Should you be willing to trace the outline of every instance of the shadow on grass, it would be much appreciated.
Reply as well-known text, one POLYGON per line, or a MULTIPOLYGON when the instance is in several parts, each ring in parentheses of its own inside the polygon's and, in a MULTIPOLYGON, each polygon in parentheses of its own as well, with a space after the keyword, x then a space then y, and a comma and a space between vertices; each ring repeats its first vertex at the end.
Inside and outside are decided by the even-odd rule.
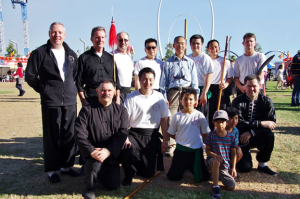
POLYGON ((279 131, 275 133, 279 134, 287 134, 296 135, 300 135, 300 127, 286 127, 278 126, 280 127, 276 127, 276 131, 279 131))
POLYGON ((17 97, 15 98, 4 98, 0 99, 0 102, 32 102, 36 103, 41 101, 40 100, 39 98, 27 98, 21 97, 17 97))
POLYGON ((275 111, 281 110, 286 111, 292 111, 299 112, 299 107, 294 107, 290 106, 290 103, 273 103, 275 108, 275 111))

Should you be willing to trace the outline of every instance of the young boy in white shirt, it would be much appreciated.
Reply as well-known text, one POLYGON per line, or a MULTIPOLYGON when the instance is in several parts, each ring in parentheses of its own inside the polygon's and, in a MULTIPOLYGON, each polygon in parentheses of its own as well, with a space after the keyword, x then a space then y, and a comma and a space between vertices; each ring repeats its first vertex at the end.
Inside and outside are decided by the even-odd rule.
POLYGON ((207 122, 203 114, 199 111, 193 108, 196 104, 197 97, 197 93, 195 89, 191 88, 187 88, 182 91, 181 96, 181 102, 184 108, 180 111, 176 113, 172 119, 171 123, 168 130, 170 137, 174 138, 177 143, 172 162, 171 167, 167 175, 168 179, 172 181, 176 181, 181 179, 183 174, 186 169, 190 170, 193 173, 195 181, 205 180, 209 180, 209 174, 206 168, 204 159, 202 145, 203 147, 203 140, 204 138, 210 130, 207 122))

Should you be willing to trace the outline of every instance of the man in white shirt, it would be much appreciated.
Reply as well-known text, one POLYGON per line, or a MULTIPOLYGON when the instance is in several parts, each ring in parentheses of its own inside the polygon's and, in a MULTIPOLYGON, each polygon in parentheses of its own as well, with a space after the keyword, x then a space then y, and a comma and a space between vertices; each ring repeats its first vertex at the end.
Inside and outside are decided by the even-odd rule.
MULTIPOLYGON (((244 82, 243 82, 246 76, 251 75, 255 75, 258 71, 259 69, 266 59, 266 56, 262 53, 256 52, 255 49, 256 42, 256 38, 255 34, 251 33, 246 33, 243 38, 243 42, 242 43, 244 46, 245 51, 244 55, 241 56, 236 59, 234 69, 234 79, 235 83, 239 90, 237 91, 237 95, 239 95, 243 93, 245 93, 244 82)), ((264 84, 264 75, 266 71, 267 73, 267 65, 262 71, 262 72, 258 75, 261 81, 262 82, 259 83, 264 84)))
POLYGON ((124 150, 122 150, 121 161, 126 176, 122 184, 125 186, 131 185, 132 178, 136 173, 141 176, 149 178, 155 174, 155 170, 164 171, 163 160, 163 153, 167 146, 161 146, 161 135, 159 132, 159 127, 161 127, 164 138, 164 140, 167 133, 167 119, 170 114, 168 107, 162 94, 152 89, 153 82, 155 81, 155 72, 150 68, 143 68, 139 73, 139 79, 141 88, 129 94, 125 100, 124 105, 127 109, 129 117, 130 125, 129 135, 124 145, 124 150), (131 178, 127 176, 132 176, 131 178))
POLYGON ((197 35, 193 35, 190 39, 190 44, 192 52, 193 53, 187 56, 192 59, 195 62, 198 80, 198 84, 200 91, 200 95, 198 99, 198 103, 197 110, 201 111, 203 113, 207 120, 208 120, 209 116, 209 110, 208 99, 210 98, 211 94, 209 90, 211 83, 213 75, 213 71, 214 69, 212 59, 206 53, 202 52, 203 42, 204 44, 204 39, 201 35, 195 34, 197 35))
POLYGON ((131 84, 132 80, 132 73, 134 69, 134 65, 130 55, 127 53, 127 49, 129 45, 130 41, 129 36, 126 32, 121 32, 117 34, 117 48, 115 51, 115 61, 117 66, 118 74, 119 81, 121 86, 120 93, 120 97, 121 103, 124 103, 124 101, 128 93, 130 93, 131 84))
POLYGON ((157 50, 158 52, 157 44, 157 40, 153 39, 154 38, 150 38, 145 41, 145 47, 146 57, 143 58, 137 61, 135 65, 134 76, 135 74, 135 88, 136 90, 140 89, 139 77, 138 76, 140 70, 146 67, 148 67, 154 70, 155 72, 155 80, 153 85, 153 89, 157 91, 159 91, 159 84, 163 63, 162 61, 156 58, 157 50))

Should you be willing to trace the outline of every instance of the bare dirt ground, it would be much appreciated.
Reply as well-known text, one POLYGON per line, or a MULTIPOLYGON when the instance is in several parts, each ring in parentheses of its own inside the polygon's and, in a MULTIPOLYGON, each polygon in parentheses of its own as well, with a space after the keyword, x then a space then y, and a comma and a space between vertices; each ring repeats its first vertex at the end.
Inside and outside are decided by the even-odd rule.
MULTIPOLYGON (((83 176, 75 179, 67 176, 61 176, 62 182, 58 185, 49 183, 46 175, 43 171, 43 164, 42 133, 41 110, 39 95, 25 83, 22 87, 27 91, 23 97, 18 97, 18 92, 15 87, 15 83, 0 83, 0 91, 8 91, 5 93, 0 93, 0 119, 1 123, 0 138, 0 197, 5 198, 38 198, 42 197, 51 198, 80 198, 83 190, 83 176)), ((279 198, 300 198, 299 193, 299 184, 289 184, 280 174, 276 177, 266 175, 255 170, 246 174, 240 173, 241 177, 237 181, 236 193, 247 198, 279 198)), ((211 187, 211 182, 207 182, 195 183, 191 174, 187 171, 182 180, 178 182, 172 182, 168 181, 166 174, 169 169, 172 158, 164 158, 165 170, 154 181, 156 183, 150 183, 145 189, 164 189, 168 188, 172 189, 193 190, 203 190, 210 191, 211 187)), ((132 187, 137 187, 145 180, 143 177, 134 179, 132 187)), ((268 165, 276 170, 275 165, 272 165, 272 158, 268 165)), ((124 190, 130 193, 134 188, 124 190)), ((253 161, 255 169, 257 166, 257 162, 253 161)), ((74 165, 79 172, 79 165, 74 165)), ((255 150, 252 157, 255 160, 255 150)), ((78 111, 82 105, 78 104, 78 111)), ((279 142, 277 138, 276 142, 279 142)))

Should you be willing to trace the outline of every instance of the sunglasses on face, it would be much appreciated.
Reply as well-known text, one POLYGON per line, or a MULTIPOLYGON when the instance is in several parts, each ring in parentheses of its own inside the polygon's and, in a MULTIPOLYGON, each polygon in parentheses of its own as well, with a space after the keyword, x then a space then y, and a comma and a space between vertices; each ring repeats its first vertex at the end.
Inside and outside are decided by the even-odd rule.
POLYGON ((128 39, 120 39, 118 40, 120 43, 124 41, 124 42, 128 42, 128 39))
POLYGON ((156 46, 147 46, 146 49, 148 50, 152 50, 150 49, 155 50, 156 48, 156 46))

